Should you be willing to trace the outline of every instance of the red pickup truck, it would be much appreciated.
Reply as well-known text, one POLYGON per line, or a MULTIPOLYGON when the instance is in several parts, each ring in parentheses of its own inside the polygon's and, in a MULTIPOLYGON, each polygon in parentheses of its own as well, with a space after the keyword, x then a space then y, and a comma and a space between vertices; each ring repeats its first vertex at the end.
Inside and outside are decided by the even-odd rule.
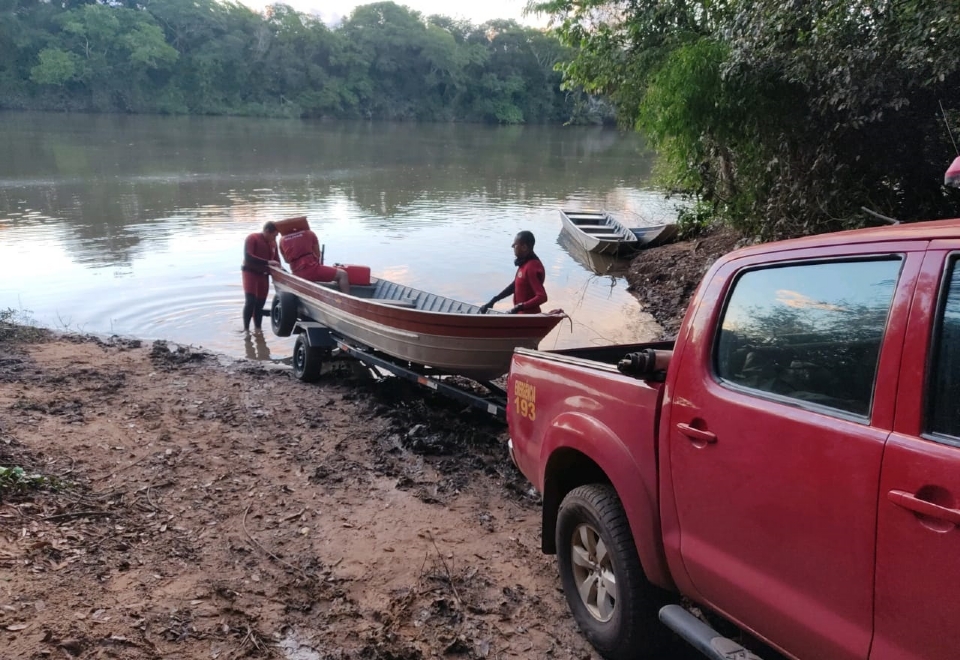
POLYGON ((693 298, 675 342, 551 352, 517 350, 508 381, 510 449, 514 462, 543 495, 542 549, 556 554, 566 599, 581 630, 602 656, 611 659, 655 657, 667 625, 713 658, 753 657, 706 623, 723 618, 787 656, 804 660, 960 659, 960 221, 955 219, 837 233, 751 247, 727 255, 712 266, 693 298))

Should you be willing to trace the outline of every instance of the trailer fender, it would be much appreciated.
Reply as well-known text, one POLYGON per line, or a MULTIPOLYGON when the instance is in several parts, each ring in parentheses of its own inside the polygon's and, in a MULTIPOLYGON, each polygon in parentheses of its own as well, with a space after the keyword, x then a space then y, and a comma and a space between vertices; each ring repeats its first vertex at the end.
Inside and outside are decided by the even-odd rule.
POLYGON ((298 321, 293 329, 293 333, 298 334, 303 334, 307 346, 314 348, 319 348, 332 349, 337 347, 337 342, 328 327, 316 322, 312 322, 298 321))

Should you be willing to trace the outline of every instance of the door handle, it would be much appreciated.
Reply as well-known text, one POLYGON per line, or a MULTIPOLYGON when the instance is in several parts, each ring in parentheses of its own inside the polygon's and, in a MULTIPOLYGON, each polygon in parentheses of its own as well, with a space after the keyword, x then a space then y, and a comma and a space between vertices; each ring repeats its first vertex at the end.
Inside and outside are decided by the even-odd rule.
POLYGON ((920 499, 908 492, 896 490, 892 490, 888 492, 888 498, 893 504, 925 516, 945 521, 955 525, 960 525, 960 510, 944 507, 928 501, 920 499))
POLYGON ((713 432, 697 429, 685 423, 679 423, 675 426, 680 432, 682 434, 693 440, 707 444, 712 444, 717 442, 717 436, 713 432))

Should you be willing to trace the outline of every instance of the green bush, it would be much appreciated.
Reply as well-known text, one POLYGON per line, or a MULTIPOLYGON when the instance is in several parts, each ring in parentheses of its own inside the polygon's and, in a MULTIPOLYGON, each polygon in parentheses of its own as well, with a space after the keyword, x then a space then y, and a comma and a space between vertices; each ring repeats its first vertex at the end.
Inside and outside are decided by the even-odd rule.
POLYGON ((49 336, 49 331, 35 327, 27 312, 7 308, 6 310, 0 310, 0 343, 6 342, 17 343, 27 343, 40 341, 49 336))
POLYGON ((39 474, 31 474, 26 472, 22 467, 16 466, 8 467, 0 466, 0 501, 5 496, 41 489, 54 485, 54 480, 39 474))

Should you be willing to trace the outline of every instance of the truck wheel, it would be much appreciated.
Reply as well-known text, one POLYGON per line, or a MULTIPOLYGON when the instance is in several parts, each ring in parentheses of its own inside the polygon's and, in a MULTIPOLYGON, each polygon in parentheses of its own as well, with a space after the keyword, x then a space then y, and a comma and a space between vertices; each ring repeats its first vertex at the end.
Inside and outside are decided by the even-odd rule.
POLYGON ((660 604, 656 588, 647 581, 640 564, 628 523, 619 498, 611 485, 593 484, 578 487, 566 495, 560 506, 556 531, 556 545, 562 585, 569 606, 578 625, 586 638, 606 660, 627 660, 658 657, 665 632, 658 622, 657 611, 660 604))
POLYGON ((299 334, 296 340, 293 355, 293 367, 296 378, 303 382, 314 382, 320 379, 323 353, 321 348, 309 346, 303 334, 299 334))
POLYGON ((271 309, 271 324, 273 332, 278 336, 283 337, 289 336, 292 332, 297 320, 297 314, 298 300, 295 294, 288 292, 281 292, 274 296, 271 309))

